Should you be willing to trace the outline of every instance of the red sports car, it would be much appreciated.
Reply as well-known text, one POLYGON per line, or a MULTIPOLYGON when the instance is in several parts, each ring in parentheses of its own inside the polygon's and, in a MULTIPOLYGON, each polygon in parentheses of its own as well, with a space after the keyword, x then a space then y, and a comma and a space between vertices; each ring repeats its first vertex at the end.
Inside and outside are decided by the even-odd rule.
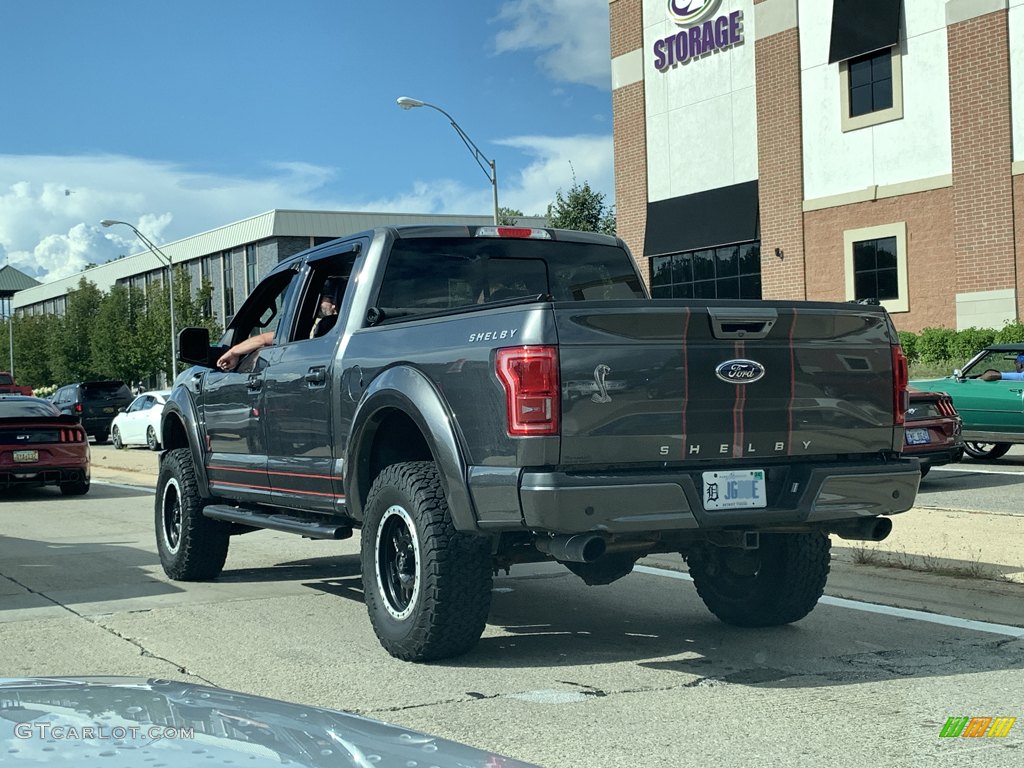
POLYGON ((51 402, 33 397, 14 395, 0 395, 0 490, 19 485, 58 485, 64 495, 82 495, 88 492, 90 485, 90 458, 88 438, 75 416, 63 415, 51 402))
POLYGON ((962 422, 950 396, 941 392, 925 392, 909 388, 910 404, 906 414, 903 456, 920 458, 922 468, 922 476, 926 475, 930 467, 959 461, 963 457, 962 422))

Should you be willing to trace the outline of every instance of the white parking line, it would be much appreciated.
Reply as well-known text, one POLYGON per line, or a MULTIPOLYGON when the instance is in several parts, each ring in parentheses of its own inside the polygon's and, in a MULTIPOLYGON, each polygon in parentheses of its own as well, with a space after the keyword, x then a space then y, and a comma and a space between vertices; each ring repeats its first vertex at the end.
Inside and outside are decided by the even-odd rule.
POLYGON ((93 479, 91 482, 95 484, 113 487, 128 490, 151 494, 155 494, 155 489, 151 487, 127 484, 104 480, 93 479))
POLYGON ((968 469, 961 467, 945 466, 933 467, 931 471, 936 472, 958 472, 966 474, 990 474, 1003 475, 1024 476, 1024 471, 1014 471, 972 467, 968 469))
MULTIPOLYGON (((908 609, 894 607, 835 597, 824 596, 819 600, 823 604, 860 611, 925 622, 980 632, 995 634, 1017 638, 1024 638, 1024 628, 978 621, 908 609)), ((654 567, 637 565, 634 570, 646 574, 687 581, 693 581, 689 574, 654 567)))

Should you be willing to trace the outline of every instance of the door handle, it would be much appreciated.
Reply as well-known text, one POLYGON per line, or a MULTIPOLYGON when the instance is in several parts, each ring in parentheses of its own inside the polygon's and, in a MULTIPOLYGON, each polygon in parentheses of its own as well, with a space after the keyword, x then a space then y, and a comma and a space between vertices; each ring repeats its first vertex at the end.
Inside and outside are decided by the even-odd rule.
POLYGON ((255 377, 250 377, 247 382, 246 388, 250 392, 256 393, 262 389, 262 379, 255 377))
POLYGON ((315 385, 323 385, 326 381, 326 367, 318 366, 309 369, 304 378, 309 383, 315 385))

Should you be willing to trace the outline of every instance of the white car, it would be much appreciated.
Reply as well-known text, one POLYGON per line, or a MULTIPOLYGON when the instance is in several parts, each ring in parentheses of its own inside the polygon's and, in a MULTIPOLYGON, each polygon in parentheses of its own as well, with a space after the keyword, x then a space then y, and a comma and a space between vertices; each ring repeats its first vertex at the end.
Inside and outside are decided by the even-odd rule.
POLYGON ((111 426, 111 440, 116 450, 131 445, 146 445, 152 450, 159 450, 161 446, 160 427, 161 413, 171 390, 148 391, 137 396, 128 407, 116 415, 111 426))

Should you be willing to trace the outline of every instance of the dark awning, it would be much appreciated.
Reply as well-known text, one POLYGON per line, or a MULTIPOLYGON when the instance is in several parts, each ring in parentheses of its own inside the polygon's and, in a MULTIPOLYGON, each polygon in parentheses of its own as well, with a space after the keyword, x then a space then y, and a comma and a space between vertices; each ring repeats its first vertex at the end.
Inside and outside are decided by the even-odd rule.
POLYGON ((891 47, 899 42, 899 24, 901 0, 833 0, 833 10, 829 60, 830 64, 891 47))
POLYGON ((655 202, 648 203, 644 252, 644 256, 654 256, 728 244, 757 240, 759 236, 758 215, 758 183, 757 180, 655 202))

